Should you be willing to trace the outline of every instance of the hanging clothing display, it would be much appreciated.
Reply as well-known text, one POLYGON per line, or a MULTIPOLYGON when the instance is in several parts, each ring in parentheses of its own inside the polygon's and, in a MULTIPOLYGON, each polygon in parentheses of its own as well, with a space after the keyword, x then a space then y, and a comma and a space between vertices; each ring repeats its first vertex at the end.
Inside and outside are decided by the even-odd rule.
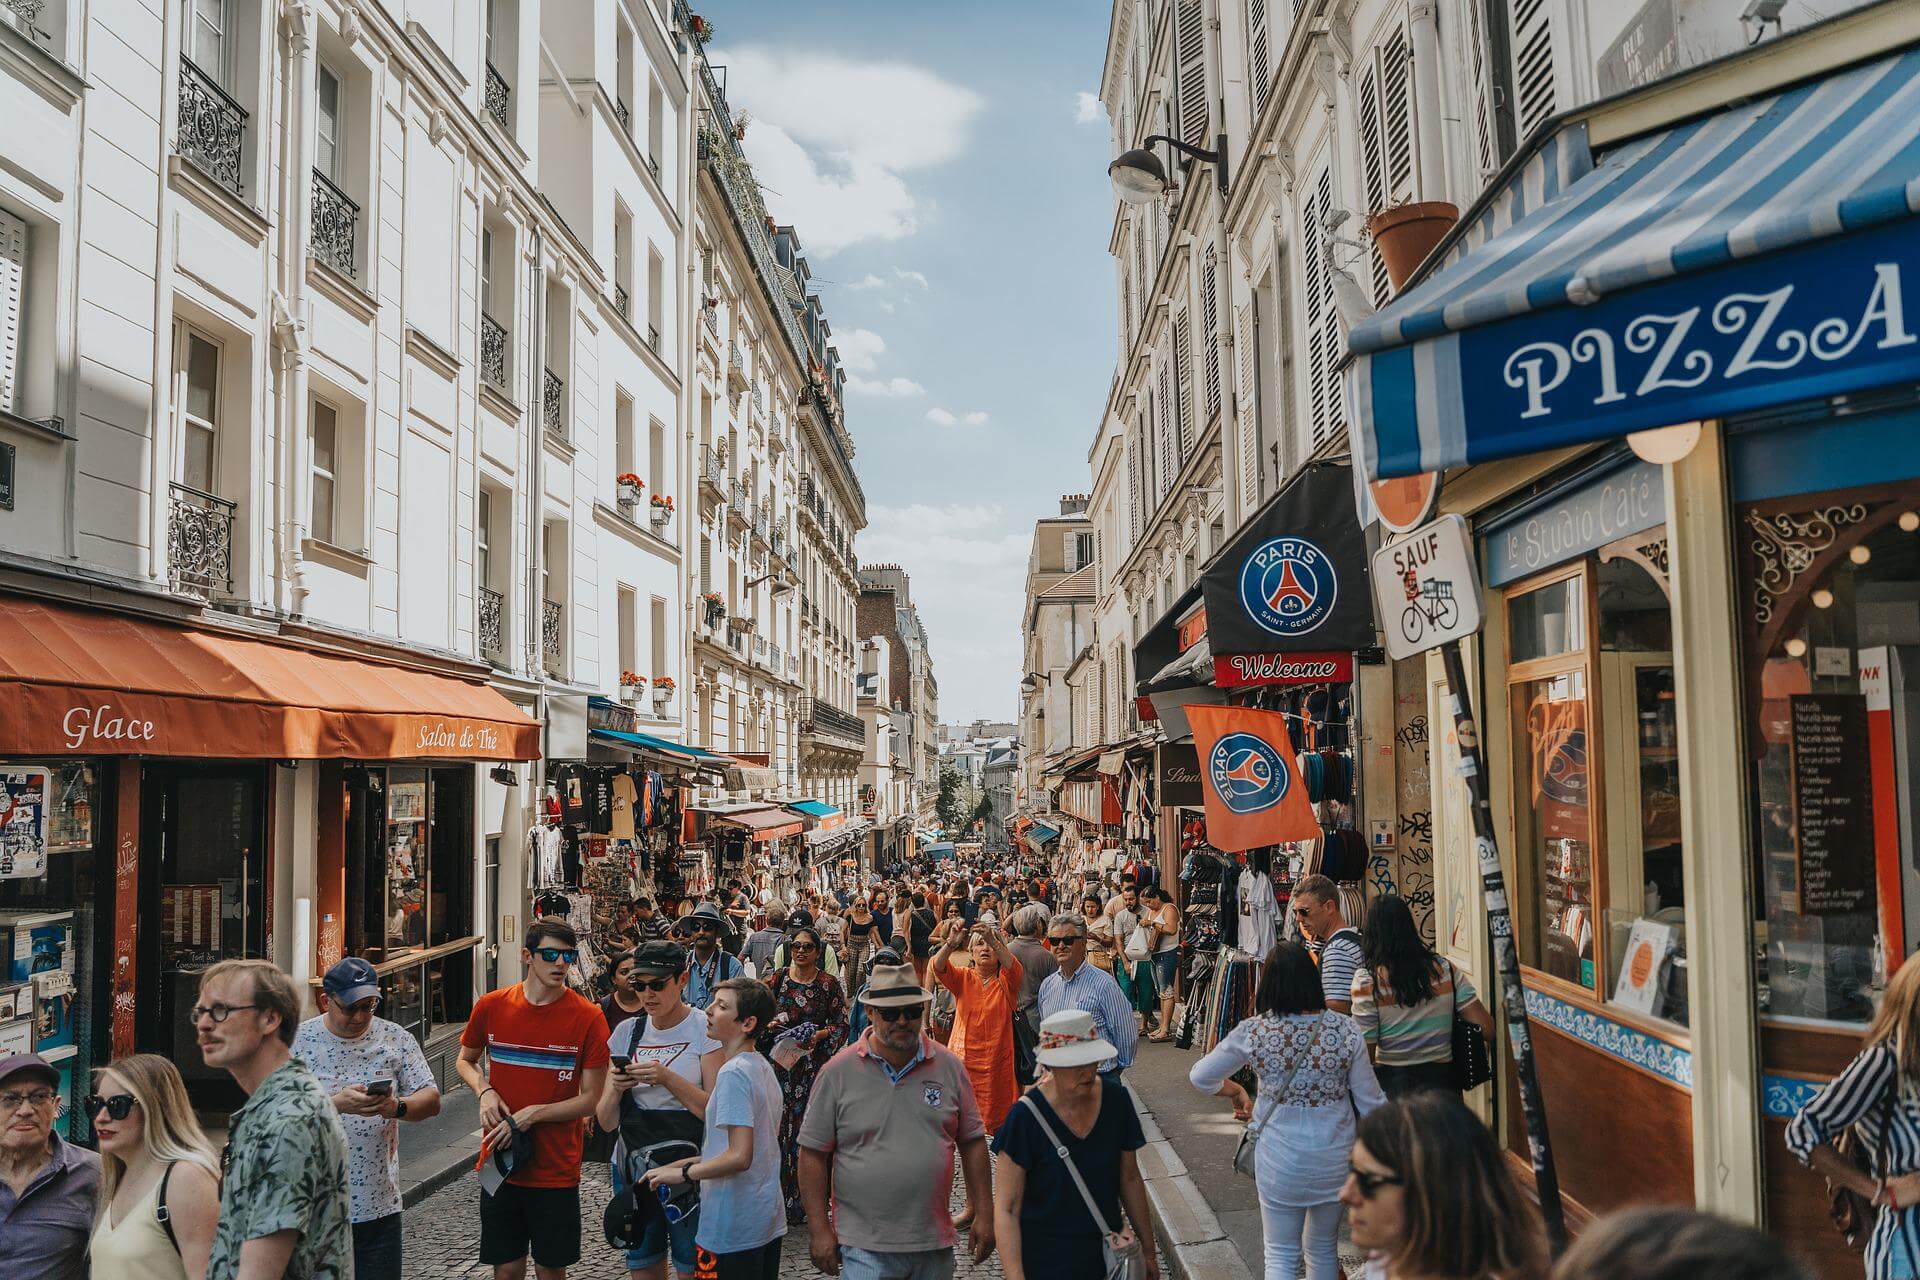
POLYGON ((1239 949, 1262 960, 1274 946, 1279 914, 1279 907, 1270 876, 1250 869, 1239 877, 1235 890, 1238 905, 1237 918, 1237 945, 1239 949))

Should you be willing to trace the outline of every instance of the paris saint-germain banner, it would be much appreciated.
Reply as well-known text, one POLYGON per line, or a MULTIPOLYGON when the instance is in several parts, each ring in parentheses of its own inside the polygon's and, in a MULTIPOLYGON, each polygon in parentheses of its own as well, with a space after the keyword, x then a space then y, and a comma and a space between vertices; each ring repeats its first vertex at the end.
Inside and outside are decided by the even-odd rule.
POLYGON ((1196 704, 1186 707, 1199 760, 1208 843, 1223 852, 1237 852, 1283 842, 1313 838, 1322 833, 1298 770, 1285 715, 1276 711, 1196 704))
POLYGON ((1209 637, 1214 655, 1352 651, 1376 644, 1366 542, 1355 513, 1351 467, 1340 464, 1318 464, 1301 473, 1246 524, 1201 579, 1209 637))

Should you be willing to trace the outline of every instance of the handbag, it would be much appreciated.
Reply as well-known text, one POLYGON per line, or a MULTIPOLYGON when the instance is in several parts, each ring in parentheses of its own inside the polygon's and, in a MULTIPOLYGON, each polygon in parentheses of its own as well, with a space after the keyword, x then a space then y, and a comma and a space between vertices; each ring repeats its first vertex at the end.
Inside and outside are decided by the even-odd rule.
POLYGON ((1095 1224, 1101 1232, 1103 1265, 1106 1280, 1146 1280, 1146 1264, 1142 1244, 1131 1230, 1111 1231, 1068 1151, 1029 1094, 1023 1094, 1020 1100, 1029 1110, 1067 1169, 1095 1224))
MULTIPOLYGON (((1864 1249, 1878 1216, 1878 1209, 1866 1198, 1844 1185, 1825 1178, 1829 1201, 1827 1215, 1850 1248, 1864 1249)), ((1843 1131, 1832 1140, 1831 1145, 1836 1153, 1855 1169, 1873 1179, 1881 1175, 1857 1123, 1843 1131)), ((1890 1119, 1892 1098, 1886 1095, 1874 1106, 1884 1106, 1890 1119)))
POLYGON ((1324 1022, 1317 1023, 1304 1053, 1286 1071, 1278 1088, 1271 1093, 1264 1115, 1258 1113, 1244 1128, 1234 1152, 1232 1164, 1235 1171, 1247 1177, 1256 1177, 1256 1159, 1259 1140, 1274 1111, 1285 1097, 1299 1068, 1310 1056, 1324 1022))
POLYGON ((1128 961, 1137 963, 1151 958, 1153 941, 1153 933, 1144 921, 1139 921, 1128 935, 1125 943, 1124 954, 1128 961))
POLYGON ((1463 1093, 1491 1081, 1494 1077, 1490 1047, 1485 1032, 1475 1023, 1458 1017, 1457 991, 1451 1002, 1451 1060, 1454 1086, 1463 1093))
POLYGON ((1039 1032, 1024 1010, 1015 1007, 1010 1013, 1016 1081, 1023 1087, 1031 1085, 1037 1077, 1037 1051, 1039 1043, 1039 1032))

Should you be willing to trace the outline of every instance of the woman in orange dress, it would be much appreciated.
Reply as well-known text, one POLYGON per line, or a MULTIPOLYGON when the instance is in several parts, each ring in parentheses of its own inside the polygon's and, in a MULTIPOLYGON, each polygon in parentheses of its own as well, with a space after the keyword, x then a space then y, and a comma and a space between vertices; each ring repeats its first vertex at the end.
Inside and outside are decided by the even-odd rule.
POLYGON ((1017 1098, 1011 1018, 1017 1005, 1024 971, 996 930, 984 925, 951 933, 933 961, 936 978, 955 995, 955 1014, 948 1047, 963 1060, 974 1089, 980 1115, 990 1134, 997 1131, 1017 1098), (964 945, 970 950, 971 967, 954 964, 954 955, 964 945))

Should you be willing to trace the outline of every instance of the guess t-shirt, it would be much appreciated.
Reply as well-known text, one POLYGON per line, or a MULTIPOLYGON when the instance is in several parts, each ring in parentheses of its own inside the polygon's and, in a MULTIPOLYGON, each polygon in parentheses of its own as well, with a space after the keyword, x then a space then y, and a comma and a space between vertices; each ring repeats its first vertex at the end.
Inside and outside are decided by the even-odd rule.
MULTIPOLYGON (((608 1067, 607 1026, 599 1007, 576 992, 566 989, 558 999, 540 1006, 529 1003, 520 983, 480 996, 462 1035, 463 1047, 484 1049, 488 1060, 487 1080, 512 1112, 531 1105, 566 1101, 578 1096, 582 1071, 608 1067)), ((577 1120, 535 1125, 533 1132, 534 1158, 508 1179, 515 1184, 536 1187, 570 1187, 578 1184, 583 1151, 583 1125, 577 1120)))
MULTIPOLYGON (((721 1047, 709 1034, 706 1011, 690 1008, 673 1026, 663 1029, 649 1020, 642 1031, 639 1017, 627 1018, 616 1026, 607 1041, 610 1054, 628 1057, 636 1064, 656 1063, 696 1085, 701 1081, 701 1057, 721 1047)), ((631 1149, 670 1139, 688 1140, 697 1144, 701 1139, 702 1118, 687 1110, 668 1088, 658 1084, 632 1086, 622 1099, 620 1124, 623 1143, 631 1149)))

